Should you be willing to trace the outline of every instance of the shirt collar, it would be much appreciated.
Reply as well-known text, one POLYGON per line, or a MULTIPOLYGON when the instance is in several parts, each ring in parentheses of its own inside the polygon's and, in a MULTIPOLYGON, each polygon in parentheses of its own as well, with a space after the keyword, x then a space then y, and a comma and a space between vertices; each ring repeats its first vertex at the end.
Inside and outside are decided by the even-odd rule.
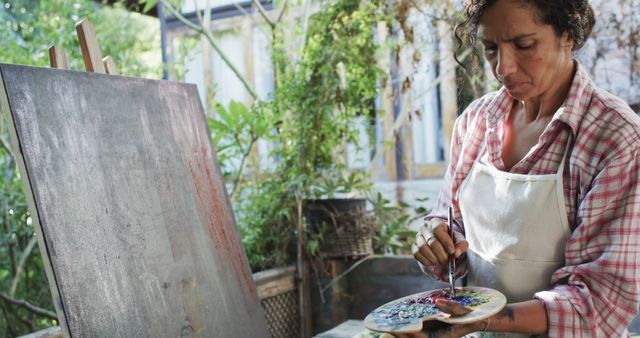
POLYGON ((579 124, 585 113, 590 105, 594 90, 594 86, 588 74, 581 64, 577 61, 575 61, 576 67, 575 73, 568 95, 560 109, 555 113, 552 119, 561 121, 568 125, 572 130, 575 136, 577 133, 579 124))
MULTIPOLYGON (((572 130, 575 136, 578 129, 578 125, 582 117, 589 106, 594 89, 591 79, 582 66, 578 61, 574 61, 576 66, 574 77, 571 84, 569 92, 562 106, 557 110, 552 119, 551 123, 557 120, 567 124, 572 130)), ((489 103, 483 114, 489 128, 494 127, 498 121, 507 115, 514 103, 514 99, 507 91, 505 87, 501 87, 493 98, 489 103)))

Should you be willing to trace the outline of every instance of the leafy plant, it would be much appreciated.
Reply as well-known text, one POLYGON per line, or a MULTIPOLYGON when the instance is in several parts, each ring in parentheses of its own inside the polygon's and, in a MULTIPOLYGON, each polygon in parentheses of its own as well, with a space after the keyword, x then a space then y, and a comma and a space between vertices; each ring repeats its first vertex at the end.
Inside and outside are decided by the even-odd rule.
POLYGON ((245 172, 245 165, 258 139, 269 140, 277 122, 268 103, 258 102, 250 108, 243 104, 232 100, 227 109, 219 103, 215 104, 216 118, 209 117, 208 122, 212 135, 212 141, 216 148, 217 155, 226 181, 231 182, 231 190, 229 194, 232 199, 236 196, 236 192, 245 172))
MULTIPOLYGON (((332 2, 309 19, 308 29, 302 34, 305 39, 304 47, 295 60, 288 58, 284 41, 285 35, 278 25, 272 25, 272 52, 276 74, 276 88, 271 101, 258 101, 250 108, 233 101, 226 107, 216 104, 216 116, 209 123, 223 170, 230 183, 234 208, 250 263, 254 271, 292 262, 300 223, 302 219, 300 212, 306 200, 357 191, 366 191, 371 187, 366 172, 349 171, 346 161, 346 144, 359 144, 357 120, 364 117, 368 124, 373 124, 378 83, 383 75, 375 59, 378 46, 374 43, 373 32, 376 22, 384 19, 386 8, 385 1, 355 1, 342 0, 332 2), (247 160, 257 140, 267 140, 271 148, 268 157, 274 161, 271 165, 258 168, 247 165, 247 160)), ((304 243, 309 251, 317 251, 318 238, 307 236, 304 243)))
MULTIPOLYGON (((422 206, 412 206, 406 203, 401 203, 397 205, 393 205, 390 200, 383 197, 380 192, 371 195, 368 200, 372 206, 372 211, 375 221, 374 221, 376 229, 374 237, 374 252, 377 254, 410 254, 412 244, 415 238, 417 232, 408 228, 409 224, 413 221, 424 217, 430 212, 422 206)), ((427 198, 418 198, 415 202, 420 203, 426 202, 427 198)))

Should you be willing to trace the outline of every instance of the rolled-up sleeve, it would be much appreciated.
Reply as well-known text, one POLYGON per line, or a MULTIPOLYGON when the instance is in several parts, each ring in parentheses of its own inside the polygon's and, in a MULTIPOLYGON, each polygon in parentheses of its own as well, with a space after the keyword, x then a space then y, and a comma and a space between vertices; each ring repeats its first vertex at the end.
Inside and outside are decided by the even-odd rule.
MULTIPOLYGON (((454 217, 457 223, 453 228, 462 236, 455 239, 458 241, 464 239, 464 227, 462 218, 458 207, 455 205, 453 196, 455 189, 460 183, 460 168, 462 165, 462 159, 465 155, 473 156, 466 153, 479 150, 477 144, 463 145, 463 141, 466 137, 481 138, 484 134, 484 129, 476 128, 475 124, 481 123, 477 120, 479 108, 485 100, 476 100, 456 119, 451 138, 452 140, 449 152, 449 162, 443 179, 443 183, 435 203, 431 211, 424 219, 423 230, 430 231, 432 227, 446 220, 449 206, 454 206, 454 217)), ((422 271, 433 278, 444 281, 446 278, 446 271, 439 266, 426 267, 420 263, 422 271)), ((467 274, 467 263, 466 256, 464 255, 456 260, 456 278, 460 278, 467 274)), ((464 170, 468 171, 469 164, 464 170)))
POLYGON ((630 323, 639 311, 640 269, 640 165, 637 146, 635 150, 625 150, 597 172, 589 188, 578 202, 577 217, 577 226, 572 233, 567 243, 565 254, 566 265, 553 274, 551 290, 536 293, 534 297, 544 303, 548 317, 548 337, 619 337, 624 335, 630 323))

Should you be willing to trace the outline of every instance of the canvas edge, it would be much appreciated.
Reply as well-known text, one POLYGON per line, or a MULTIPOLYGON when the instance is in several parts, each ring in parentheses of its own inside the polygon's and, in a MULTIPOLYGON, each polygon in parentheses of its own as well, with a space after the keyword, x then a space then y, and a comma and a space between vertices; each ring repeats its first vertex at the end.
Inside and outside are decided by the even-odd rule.
MULTIPOLYGON (((249 264, 247 253, 242 240, 239 225, 228 194, 227 187, 223 179, 222 182, 223 191, 225 196, 225 206, 230 211, 236 239, 242 249, 244 262, 248 270, 248 274, 252 277, 253 289, 254 296, 258 300, 256 305, 258 306, 259 312, 253 320, 257 320, 261 321, 260 326, 267 329, 266 333, 268 333, 268 322, 265 309, 259 296, 255 278, 249 264)), ((197 85, 192 83, 182 83, 188 91, 191 91, 191 97, 196 99, 195 102, 200 113, 199 117, 206 133, 208 141, 207 143, 212 155, 208 159, 213 170, 216 170, 219 177, 223 178, 223 174, 217 154, 216 148, 211 136, 212 132, 209 127, 207 115, 200 97, 197 85)))
POLYGON ((27 202, 41 255, 53 302, 60 326, 64 337, 71 337, 60 295, 56 278, 53 270, 48 247, 47 247, 37 207, 35 203, 32 186, 29 177, 26 163, 22 151, 17 133, 15 121, 13 117, 4 79, 5 68, 6 64, 0 64, 0 116, 5 115, 9 123, 8 128, 12 150, 15 156, 16 163, 20 173, 27 202))

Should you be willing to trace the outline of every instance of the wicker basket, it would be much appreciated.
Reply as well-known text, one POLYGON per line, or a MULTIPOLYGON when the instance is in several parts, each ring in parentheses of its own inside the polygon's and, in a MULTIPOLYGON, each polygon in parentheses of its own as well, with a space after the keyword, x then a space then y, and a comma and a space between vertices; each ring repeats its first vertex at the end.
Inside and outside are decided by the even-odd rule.
POLYGON ((259 297, 265 312, 268 327, 272 337, 277 338, 295 338, 300 337, 300 323, 298 301, 298 294, 295 281, 295 267, 292 266, 283 268, 273 269, 257 273, 253 275, 259 297))
POLYGON ((362 199, 328 199, 307 201, 305 216, 311 233, 322 233, 322 240, 320 246, 320 251, 325 258, 356 258, 369 255, 373 253, 372 245, 374 230, 373 218, 366 214, 366 200, 362 199))

